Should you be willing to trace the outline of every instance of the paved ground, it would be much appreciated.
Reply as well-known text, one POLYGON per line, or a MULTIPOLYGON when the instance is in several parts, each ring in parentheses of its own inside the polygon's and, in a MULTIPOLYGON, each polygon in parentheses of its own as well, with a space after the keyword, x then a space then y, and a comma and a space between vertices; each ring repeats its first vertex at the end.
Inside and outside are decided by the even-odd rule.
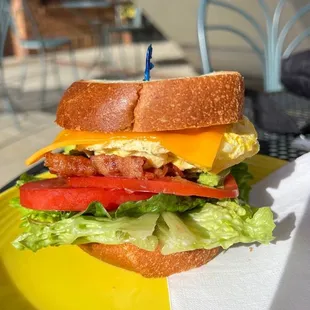
MULTIPOLYGON (((76 79, 69 61, 67 53, 61 51, 57 56, 61 81, 61 90, 50 66, 48 70, 47 95, 43 111, 41 108, 40 95, 41 83, 40 64, 37 57, 32 57, 27 60, 28 66, 28 73, 25 85, 24 91, 20 91, 19 79, 21 74, 21 63, 12 58, 5 59, 5 74, 11 97, 14 101, 14 105, 18 112, 18 118, 21 128, 17 129, 12 117, 5 109, 0 97, 0 144, 1 150, 0 173, 0 187, 25 170, 24 160, 36 150, 51 142, 60 129, 53 123, 55 111, 63 90, 65 89, 76 79)), ((102 53, 110 62, 98 62, 91 71, 91 66, 98 57, 98 50, 91 49, 78 51, 76 55, 79 78, 88 79, 98 78, 113 79, 143 79, 144 56, 148 43, 124 48, 116 46, 109 50, 102 53), (113 55, 113 62, 111 63, 111 55, 113 55)), ((170 42, 153 43, 153 59, 156 66, 152 72, 152 78, 156 79, 183 76, 195 75, 194 70, 184 61, 182 52, 176 45, 170 42)))

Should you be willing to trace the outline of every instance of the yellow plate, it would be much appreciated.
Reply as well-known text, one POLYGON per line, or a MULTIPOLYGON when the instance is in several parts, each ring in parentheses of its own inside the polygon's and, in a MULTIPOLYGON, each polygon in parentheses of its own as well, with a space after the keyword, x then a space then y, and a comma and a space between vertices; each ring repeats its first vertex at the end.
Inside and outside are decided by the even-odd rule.
MULTIPOLYGON (((8 207, 9 200, 18 195, 18 191, 13 188, 0 195, 0 309, 7 309, 12 310, 16 309, 69 310, 89 309, 94 310, 99 309, 110 310, 114 309, 121 310, 153 310, 170 310, 167 284, 165 279, 146 279, 139 275, 111 266, 91 257, 75 246, 64 246, 56 248, 48 248, 35 253, 28 251, 19 251, 13 248, 10 243, 19 234, 19 212, 8 207)), ((256 156, 248 161, 251 171, 255 176, 256 182, 285 164, 285 161, 279 160, 264 156, 256 156)))

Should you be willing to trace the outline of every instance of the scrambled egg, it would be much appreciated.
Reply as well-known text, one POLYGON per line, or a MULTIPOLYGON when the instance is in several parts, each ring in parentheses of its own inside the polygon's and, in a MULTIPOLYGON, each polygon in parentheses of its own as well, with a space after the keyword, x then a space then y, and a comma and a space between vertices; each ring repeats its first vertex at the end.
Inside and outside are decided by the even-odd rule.
POLYGON ((232 125, 229 131, 224 134, 220 147, 218 151, 212 167, 212 172, 217 173, 241 162, 247 158, 254 156, 259 150, 259 143, 257 139, 257 133, 252 123, 245 117, 239 122, 232 125))
POLYGON ((95 155, 105 154, 106 155, 115 155, 123 157, 132 156, 141 156, 147 158, 149 167, 154 167, 158 168, 168 163, 172 163, 182 170, 194 168, 194 166, 173 154, 168 150, 161 146, 159 142, 140 140, 113 140, 103 144, 99 144, 88 146, 86 149, 90 151, 94 151, 95 155))
POLYGON ((212 167, 197 167, 172 153, 168 150, 161 146, 159 142, 140 140, 116 140, 107 142, 103 144, 90 145, 85 148, 88 150, 93 151, 95 155, 105 154, 108 155, 117 155, 122 157, 131 156, 142 156, 146 158, 150 167, 160 167, 165 164, 172 163, 180 169, 183 170, 191 169, 209 171, 207 170, 217 173, 227 168, 239 163, 245 159, 254 155, 259 151, 259 145, 257 139, 257 134, 253 125, 246 117, 241 121, 233 125, 232 124, 228 132, 224 133, 223 138, 212 167))

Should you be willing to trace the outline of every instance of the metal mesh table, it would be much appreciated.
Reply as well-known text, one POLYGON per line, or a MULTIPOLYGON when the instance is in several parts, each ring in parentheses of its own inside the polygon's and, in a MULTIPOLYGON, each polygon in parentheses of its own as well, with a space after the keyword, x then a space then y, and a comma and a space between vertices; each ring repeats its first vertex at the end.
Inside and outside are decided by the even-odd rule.
MULTIPOLYGON (((277 115, 270 114, 272 115, 263 115, 263 119, 258 122, 256 121, 258 112, 254 112, 253 106, 256 104, 254 95, 254 98, 246 97, 244 114, 254 123, 257 130, 261 148, 259 153, 261 154, 286 160, 291 161, 306 153, 306 151, 295 149, 291 144, 298 134, 282 134, 270 132, 265 129, 260 128, 260 125, 264 125, 264 118, 268 118, 266 124, 274 119, 274 121, 281 116, 277 115)), ((277 104, 281 107, 281 112, 289 116, 290 120, 297 124, 299 129, 310 123, 310 100, 299 97, 289 93, 284 92, 282 93, 269 94, 268 104, 277 104)), ((310 139, 310 135, 309 133, 304 136, 310 139)))
MULTIPOLYGON (((291 146, 292 142, 296 136, 292 134, 281 135, 273 133, 269 133, 259 130, 258 129, 259 140, 261 148, 260 149, 260 154, 266 155, 277 158, 285 160, 291 161, 302 155, 306 153, 306 151, 298 150, 291 146)), ((310 138, 310 135, 307 136, 310 138)))

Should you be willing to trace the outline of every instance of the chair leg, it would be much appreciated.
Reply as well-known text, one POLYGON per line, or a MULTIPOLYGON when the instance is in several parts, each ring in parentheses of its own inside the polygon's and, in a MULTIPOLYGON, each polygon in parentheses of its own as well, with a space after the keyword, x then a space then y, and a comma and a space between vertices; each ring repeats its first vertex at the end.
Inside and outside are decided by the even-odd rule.
POLYGON ((57 50, 54 50, 53 53, 53 59, 52 68, 54 75, 56 84, 57 82, 58 84, 58 88, 61 93, 63 92, 62 84, 58 66, 60 66, 57 63, 57 50))
POLYGON ((13 120, 14 123, 16 128, 19 130, 21 129, 20 123, 15 110, 13 107, 12 101, 10 96, 9 96, 7 92, 2 99, 4 100, 4 104, 7 108, 10 113, 12 114, 13 120))
MULTIPOLYGON (((119 76, 124 79, 127 77, 127 73, 128 71, 130 72, 132 71, 127 69, 129 68, 127 65, 128 63, 128 50, 129 46, 124 44, 121 33, 120 32, 119 41, 119 47, 118 45, 119 51, 119 61, 120 67, 119 76), (127 48, 127 53, 126 51, 127 48)), ((130 58, 129 62, 131 59, 130 57, 129 60, 130 58)), ((130 68, 130 70, 131 69, 131 65, 130 68)))
POLYGON ((93 57, 92 57, 94 60, 90 66, 85 74, 85 77, 89 77, 95 68, 98 68, 100 65, 102 61, 102 37, 101 39, 102 34, 101 27, 99 31, 98 28, 97 28, 93 26, 93 33, 97 34, 95 38, 99 40, 95 40, 95 53, 93 57))
POLYGON ((101 44, 101 48, 103 52, 103 59, 105 67, 107 68, 112 65, 113 61, 112 43, 110 39, 110 35, 111 35, 109 28, 109 27, 104 25, 101 29, 100 39, 101 44))
POLYGON ((147 44, 146 46, 142 41, 139 46, 140 63, 139 66, 140 72, 143 73, 145 68, 145 62, 146 52, 146 48, 147 44))
POLYGON ((136 42, 133 42, 133 49, 135 62, 134 67, 134 73, 140 73, 141 65, 141 54, 140 52, 141 48, 140 35, 138 30, 136 33, 136 42))
POLYGON ((21 128, 20 123, 17 116, 13 103, 13 102, 8 91, 5 80, 2 64, 0 62, 0 87, 2 84, 3 97, 4 103, 9 112, 12 114, 14 123, 17 129, 20 130, 21 128))
POLYGON ((41 63, 41 108, 43 111, 45 104, 46 95, 47 77, 47 61, 45 51, 43 48, 42 50, 40 50, 39 58, 41 63))
POLYGON ((20 88, 19 97, 20 99, 24 91, 24 88, 27 76, 28 67, 27 56, 24 56, 24 58, 21 67, 21 71, 20 84, 20 88))
POLYGON ((73 72, 73 76, 75 80, 78 80, 79 79, 79 75, 77 66, 76 59, 74 51, 72 47, 72 45, 70 42, 69 47, 69 54, 71 61, 72 68, 73 72))

